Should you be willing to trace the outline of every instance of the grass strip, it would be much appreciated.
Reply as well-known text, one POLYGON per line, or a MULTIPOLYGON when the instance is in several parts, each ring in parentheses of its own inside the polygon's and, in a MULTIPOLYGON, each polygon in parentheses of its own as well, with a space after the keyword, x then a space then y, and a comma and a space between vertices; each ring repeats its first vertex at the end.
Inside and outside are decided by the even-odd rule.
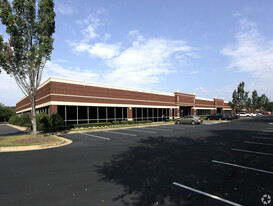
POLYGON ((40 134, 35 138, 31 135, 26 135, 10 136, 0 137, 0 147, 4 147, 19 146, 24 146, 39 145, 55 143, 62 141, 53 136, 40 134))

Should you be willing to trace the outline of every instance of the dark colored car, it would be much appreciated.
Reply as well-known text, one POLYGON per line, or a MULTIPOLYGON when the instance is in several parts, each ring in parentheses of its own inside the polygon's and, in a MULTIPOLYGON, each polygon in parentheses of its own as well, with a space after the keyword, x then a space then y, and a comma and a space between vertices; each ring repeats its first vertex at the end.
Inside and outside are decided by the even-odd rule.
POLYGON ((226 120, 231 120, 235 118, 230 114, 224 114, 224 116, 226 120))
POLYGON ((220 113, 215 113, 217 114, 212 114, 207 116, 207 120, 226 120, 227 119, 227 115, 226 117, 225 115, 220 113))

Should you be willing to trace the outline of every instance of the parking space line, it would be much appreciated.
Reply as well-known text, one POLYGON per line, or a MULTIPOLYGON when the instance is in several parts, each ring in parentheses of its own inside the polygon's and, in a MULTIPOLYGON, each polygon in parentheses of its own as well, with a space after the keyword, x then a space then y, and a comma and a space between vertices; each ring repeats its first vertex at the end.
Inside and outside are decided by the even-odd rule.
POLYGON ((165 129, 186 129, 182 127, 168 127, 166 128, 162 128, 165 129))
POLYGON ((79 133, 81 134, 93 137, 106 140, 110 140, 110 138, 103 137, 89 134, 85 133, 79 133))
POLYGON ((259 135, 271 135, 273 134, 265 133, 256 133, 259 135))
POLYGON ((252 138, 261 139, 266 139, 273 140, 273 138, 262 137, 252 136, 252 138))
POLYGON ((273 175, 273 172, 259 169, 248 167, 235 164, 223 162, 214 160, 212 160, 212 162, 220 164, 222 164, 230 166, 237 167, 250 170, 261 172, 273 175))
POLYGON ((273 130, 262 130, 262 132, 266 132, 269 133, 273 132, 273 130))
POLYGON ((191 191, 204 195, 217 200, 224 202, 231 205, 238 206, 243 206, 239 204, 225 199, 211 194, 201 191, 185 185, 175 182, 172 183, 175 185, 191 191))
POLYGON ((245 141, 244 142, 244 143, 251 144, 265 145, 268 146, 273 146, 273 144, 269 144, 257 142, 245 141))
POLYGON ((153 130, 158 130, 161 131, 159 130, 164 131, 174 131, 170 129, 165 129, 151 128, 143 128, 145 130, 146 129, 150 130, 148 129, 153 130))
POLYGON ((245 150, 232 148, 231 150, 241 152, 251 153, 265 155, 273 156, 273 154, 269 153, 258 152, 249 150, 245 150))
POLYGON ((110 131, 101 131, 103 132, 110 133, 123 135, 132 136, 138 136, 134 134, 123 133, 110 131))
POLYGON ((125 130, 138 132, 149 133, 156 133, 158 132, 150 131, 142 131, 129 129, 127 129, 125 130))

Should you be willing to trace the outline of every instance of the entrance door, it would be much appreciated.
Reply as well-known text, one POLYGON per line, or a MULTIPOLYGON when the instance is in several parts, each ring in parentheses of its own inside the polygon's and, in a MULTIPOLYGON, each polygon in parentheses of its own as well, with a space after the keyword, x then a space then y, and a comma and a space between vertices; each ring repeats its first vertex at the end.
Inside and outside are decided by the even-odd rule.
POLYGON ((223 108, 217 108, 217 113, 221 113, 222 109, 223 108))
POLYGON ((180 117, 187 116, 185 115, 190 115, 191 113, 191 108, 193 107, 180 107, 180 117))

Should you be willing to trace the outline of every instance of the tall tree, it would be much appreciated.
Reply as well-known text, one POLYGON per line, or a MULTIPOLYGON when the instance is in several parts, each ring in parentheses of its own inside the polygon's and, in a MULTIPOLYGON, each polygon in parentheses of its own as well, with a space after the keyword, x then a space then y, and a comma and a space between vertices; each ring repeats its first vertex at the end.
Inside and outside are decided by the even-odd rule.
POLYGON ((246 83, 242 82, 238 85, 237 90, 235 89, 233 92, 232 98, 232 102, 229 102, 229 104, 232 108, 232 109, 236 111, 236 113, 241 110, 245 107, 246 107, 246 103, 248 98, 248 93, 250 92, 246 92, 244 89, 245 84, 246 83))
POLYGON ((258 94, 256 90, 255 89, 252 93, 252 104, 253 110, 255 110, 259 108, 259 98, 258 94))
POLYGON ((260 108, 264 109, 262 110, 267 110, 268 106, 270 103, 270 99, 264 94, 262 94, 259 98, 259 104, 260 108))
POLYGON ((253 110, 252 99, 251 98, 247 98, 246 103, 246 108, 248 111, 252 111, 253 110))
POLYGON ((15 114, 15 107, 8 107, 1 103, 0 104, 0 122, 7 122, 11 116, 15 114))
POLYGON ((9 36, 9 40, 5 42, 2 34, 0 37, 0 73, 2 68, 3 69, 14 78, 17 84, 25 95, 29 98, 32 108, 33 135, 37 137, 36 110, 36 93, 41 81, 43 70, 47 60, 49 60, 53 49, 53 40, 52 36, 55 31, 55 16, 53 0, 40 0, 37 5, 35 0, 13 0, 12 7, 8 0, 0 0, 0 16, 2 24, 6 26, 6 32, 9 36))

